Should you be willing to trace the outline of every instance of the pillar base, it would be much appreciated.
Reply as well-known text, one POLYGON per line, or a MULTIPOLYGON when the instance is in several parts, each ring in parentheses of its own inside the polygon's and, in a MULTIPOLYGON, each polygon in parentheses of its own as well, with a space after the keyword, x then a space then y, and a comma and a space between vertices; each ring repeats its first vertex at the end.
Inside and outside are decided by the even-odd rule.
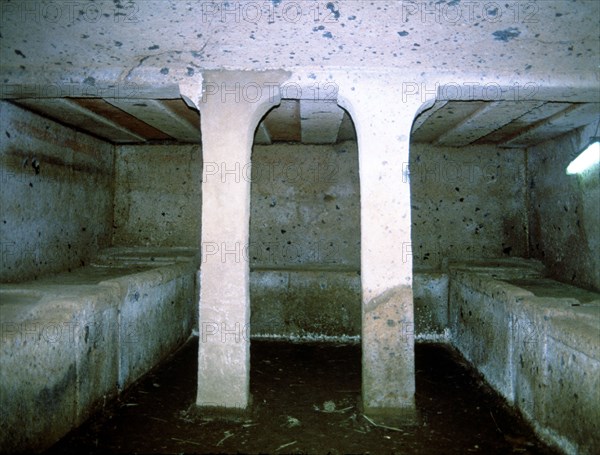
POLYGON ((415 407, 398 408, 386 407, 368 407, 363 409, 363 414, 369 418, 373 422, 377 425, 386 427, 399 428, 410 426, 421 426, 421 415, 415 407))
POLYGON ((215 420, 233 422, 242 422, 251 418, 253 413, 252 402, 252 398, 250 395, 249 400, 249 404, 246 408, 238 407, 226 407, 213 405, 209 403, 203 404, 197 404, 191 407, 191 411, 195 417, 202 418, 209 418, 215 420))

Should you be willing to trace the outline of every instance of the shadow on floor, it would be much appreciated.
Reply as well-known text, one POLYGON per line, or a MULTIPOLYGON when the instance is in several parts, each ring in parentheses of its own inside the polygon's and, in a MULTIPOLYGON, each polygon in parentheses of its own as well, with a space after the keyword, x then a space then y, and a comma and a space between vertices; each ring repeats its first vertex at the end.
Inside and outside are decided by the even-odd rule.
POLYGON ((158 368, 143 378, 118 400, 51 448, 47 453, 122 453, 132 452, 155 453, 362 453, 451 454, 479 453, 484 454, 556 454, 535 437, 532 431, 455 351, 445 345, 421 344, 416 346, 416 402, 421 417, 418 425, 387 429, 374 426, 359 412, 360 384, 360 345, 292 344, 277 342, 253 341, 251 347, 251 387, 254 403, 251 414, 237 422, 220 421, 200 416, 195 412, 198 338, 194 338, 158 368))

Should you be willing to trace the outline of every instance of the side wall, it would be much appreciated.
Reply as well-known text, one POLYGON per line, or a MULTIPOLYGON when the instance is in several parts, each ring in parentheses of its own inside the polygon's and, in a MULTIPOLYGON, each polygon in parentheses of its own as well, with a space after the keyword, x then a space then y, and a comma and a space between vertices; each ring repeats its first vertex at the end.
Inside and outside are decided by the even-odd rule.
POLYGON ((583 175, 566 175, 566 168, 592 136, 596 125, 592 125, 584 129, 527 149, 530 198, 529 202, 531 255, 544 263, 553 277, 560 281, 595 290, 600 290, 600 238, 598 231, 600 224, 600 176, 598 166, 583 175))
POLYGON ((201 185, 202 164, 200 145, 138 145, 138 146, 116 146, 116 171, 115 218, 113 236, 113 244, 121 246, 147 246, 164 247, 181 246, 198 247, 200 239, 201 185))
POLYGON ((101 248, 109 244, 112 221, 114 149, 112 145, 58 124, 2 100, 0 104, 0 130, 2 137, 0 144, 0 205, 1 209, 0 236, 1 241, 0 270, 0 281, 13 282, 36 278, 41 275, 84 265, 101 248))

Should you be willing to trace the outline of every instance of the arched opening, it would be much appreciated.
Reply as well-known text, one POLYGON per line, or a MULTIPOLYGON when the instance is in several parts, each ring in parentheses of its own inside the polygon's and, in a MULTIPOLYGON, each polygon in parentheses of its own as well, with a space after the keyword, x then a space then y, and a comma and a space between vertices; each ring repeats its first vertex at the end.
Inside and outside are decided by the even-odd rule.
MULTIPOLYGON (((331 381, 339 380, 336 389, 352 389, 354 393, 334 394, 320 401, 334 403, 339 408, 351 401, 354 406, 360 387, 361 281, 360 276, 360 196, 356 132, 350 115, 333 101, 319 101, 296 99, 282 99, 281 104, 268 112, 257 126, 252 153, 249 259, 250 282, 251 389, 254 395, 262 393, 264 376, 273 366, 276 358, 283 363, 272 373, 279 378, 293 371, 300 372, 309 367, 314 375, 292 377, 290 387, 308 381, 315 382, 311 388, 317 401, 318 389, 330 389, 331 381), (351 387, 344 384, 344 378, 332 373, 341 366, 355 382, 351 387), (352 344, 345 350, 337 350, 326 344, 352 344), (273 343, 265 345, 264 340, 283 341, 272 351, 273 343), (330 386, 318 382, 326 376, 330 379, 330 386)), ((280 397, 283 403, 287 398, 287 394, 280 397)))
POLYGON ((360 331, 360 231, 358 157, 354 128, 348 114, 339 107, 326 106, 333 115, 341 115, 335 134, 326 134, 335 140, 327 142, 311 133, 306 117, 300 117, 302 100, 282 100, 282 104, 269 112, 258 126, 252 154, 251 208, 249 258, 251 271, 251 336, 274 336, 295 339, 359 337, 360 331))

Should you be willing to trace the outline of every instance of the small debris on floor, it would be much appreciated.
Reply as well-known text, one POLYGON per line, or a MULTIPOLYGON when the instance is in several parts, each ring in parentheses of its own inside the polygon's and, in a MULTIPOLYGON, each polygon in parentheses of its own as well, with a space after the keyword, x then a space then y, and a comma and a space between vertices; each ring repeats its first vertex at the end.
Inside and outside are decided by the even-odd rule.
POLYGON ((323 406, 323 410, 326 412, 333 412, 337 409, 336 408, 335 402, 331 401, 326 401, 323 406))
POLYGON ((289 428, 297 427, 301 425, 301 423, 298 419, 291 416, 287 416, 287 419, 286 426, 289 428))

